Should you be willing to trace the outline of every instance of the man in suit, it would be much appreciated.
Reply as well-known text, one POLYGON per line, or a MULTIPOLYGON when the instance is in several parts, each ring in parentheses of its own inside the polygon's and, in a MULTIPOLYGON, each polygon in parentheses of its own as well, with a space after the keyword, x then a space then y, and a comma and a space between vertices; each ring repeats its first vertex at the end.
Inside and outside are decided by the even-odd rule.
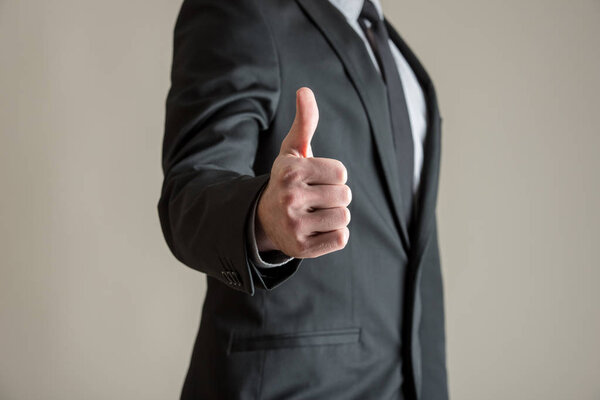
POLYGON ((175 28, 171 89, 168 95, 163 157, 164 182, 158 209, 165 240, 177 260, 207 275, 207 291, 200 325, 181 399, 447 399, 443 292, 435 214, 440 160, 440 117, 433 83, 418 59, 382 14, 378 0, 184 0, 175 28))

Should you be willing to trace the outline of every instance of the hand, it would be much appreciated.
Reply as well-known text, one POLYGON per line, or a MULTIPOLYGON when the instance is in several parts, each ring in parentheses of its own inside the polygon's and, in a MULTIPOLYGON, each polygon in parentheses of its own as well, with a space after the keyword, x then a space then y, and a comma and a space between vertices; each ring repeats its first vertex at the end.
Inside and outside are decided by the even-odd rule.
POLYGON ((269 181, 259 200, 256 217, 256 235, 259 251, 278 250, 291 257, 304 258, 313 258, 345 248, 349 237, 350 212, 347 207, 351 201, 351 190, 346 184, 347 170, 341 162, 334 159, 313 157, 310 143, 318 123, 318 109, 313 92, 309 88, 303 87, 296 92, 296 115, 291 128, 281 145, 280 152, 273 164, 269 181))

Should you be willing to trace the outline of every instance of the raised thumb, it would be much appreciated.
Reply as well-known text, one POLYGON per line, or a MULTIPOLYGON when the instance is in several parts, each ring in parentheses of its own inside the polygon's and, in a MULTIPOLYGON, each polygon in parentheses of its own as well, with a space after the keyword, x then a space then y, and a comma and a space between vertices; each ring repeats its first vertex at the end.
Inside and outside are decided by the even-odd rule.
POLYGON ((302 87, 296 91, 296 113, 294 121, 290 130, 283 142, 281 146, 280 153, 285 153, 303 157, 313 157, 310 143, 318 124, 319 114, 316 100, 313 91, 307 87, 302 87))

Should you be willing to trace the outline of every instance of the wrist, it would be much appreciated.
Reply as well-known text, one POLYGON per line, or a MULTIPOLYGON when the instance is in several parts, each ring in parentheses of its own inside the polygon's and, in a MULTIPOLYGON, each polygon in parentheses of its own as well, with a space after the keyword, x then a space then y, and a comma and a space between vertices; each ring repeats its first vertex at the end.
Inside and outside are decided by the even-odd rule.
MULTIPOLYGON (((268 236, 263 226, 262 222, 263 218, 261 217, 263 214, 261 204, 261 198, 259 198, 257 210, 255 217, 254 225, 255 229, 255 235, 257 247, 260 252, 275 250, 279 250, 278 248, 268 236)), ((261 195, 262 198, 262 192, 261 195)))

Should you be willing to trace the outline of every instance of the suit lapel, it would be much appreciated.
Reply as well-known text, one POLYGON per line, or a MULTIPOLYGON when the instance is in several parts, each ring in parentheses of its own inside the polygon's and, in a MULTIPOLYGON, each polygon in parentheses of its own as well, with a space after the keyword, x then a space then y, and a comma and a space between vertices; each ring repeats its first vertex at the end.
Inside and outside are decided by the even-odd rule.
POLYGON ((424 158, 417 203, 418 207, 416 221, 414 228, 410 234, 412 244, 410 261, 415 270, 419 268, 431 233, 435 216, 435 208, 437 200, 441 145, 440 118, 435 90, 432 81, 424 68, 416 56, 387 19, 385 22, 391 39, 403 55, 413 70, 424 91, 428 112, 428 125, 424 146, 424 158))
POLYGON ((388 191, 388 200, 392 206, 395 222, 400 234, 403 244, 408 251, 410 247, 409 234, 406 223, 401 216, 402 207, 400 194, 399 179, 393 144, 386 90, 383 81, 374 66, 362 40, 348 23, 343 15, 332 5, 328 1, 320 0, 296 0, 324 35, 340 59, 360 97, 371 125, 371 129, 382 166, 388 191))

